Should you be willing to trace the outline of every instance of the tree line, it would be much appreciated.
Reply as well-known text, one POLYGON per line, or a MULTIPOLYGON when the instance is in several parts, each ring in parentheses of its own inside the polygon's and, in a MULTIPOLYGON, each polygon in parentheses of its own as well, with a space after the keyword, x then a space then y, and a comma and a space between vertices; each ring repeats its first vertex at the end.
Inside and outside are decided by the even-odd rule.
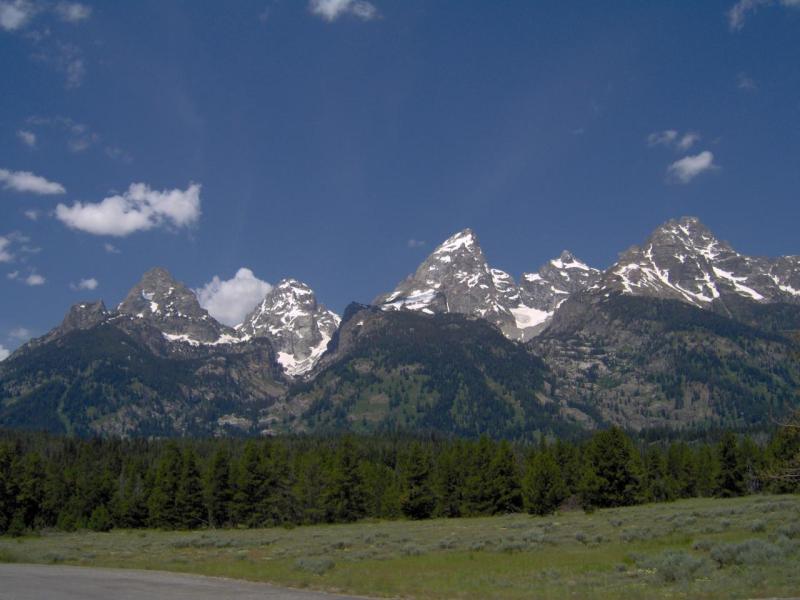
POLYGON ((81 439, 20 432, 0 432, 0 534, 18 535, 43 528, 108 530, 114 528, 146 528, 178 529, 287 526, 320 523, 350 522, 366 518, 382 519, 480 516, 518 512, 545 515, 567 506, 590 509, 705 496, 735 496, 763 492, 800 492, 800 480, 773 475, 800 456, 800 432, 786 427, 761 444, 748 437, 725 433, 716 442, 651 442, 635 439, 614 427, 577 442, 561 440, 524 445, 482 437, 476 440, 396 437, 291 437, 256 440, 214 439, 203 440, 81 439))

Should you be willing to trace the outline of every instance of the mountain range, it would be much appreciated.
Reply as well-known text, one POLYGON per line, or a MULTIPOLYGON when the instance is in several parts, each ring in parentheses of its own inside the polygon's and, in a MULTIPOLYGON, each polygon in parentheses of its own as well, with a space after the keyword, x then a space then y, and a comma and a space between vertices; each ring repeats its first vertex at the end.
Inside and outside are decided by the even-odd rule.
POLYGON ((0 426, 35 428, 79 434, 154 435, 246 435, 306 431, 365 431, 426 430, 463 435, 489 434, 519 438, 573 431, 614 423, 633 429, 759 426, 800 404, 797 333, 800 329, 800 256, 768 258, 741 255, 694 218, 687 217, 662 224, 640 245, 625 250, 608 270, 594 269, 567 251, 518 279, 489 265, 473 230, 465 229, 447 239, 392 291, 376 298, 370 306, 352 304, 341 318, 319 303, 311 287, 294 279, 283 280, 234 328, 219 323, 201 307, 194 292, 161 268, 149 270, 115 309, 96 301, 74 305, 57 328, 23 346, 0 365, 0 426))

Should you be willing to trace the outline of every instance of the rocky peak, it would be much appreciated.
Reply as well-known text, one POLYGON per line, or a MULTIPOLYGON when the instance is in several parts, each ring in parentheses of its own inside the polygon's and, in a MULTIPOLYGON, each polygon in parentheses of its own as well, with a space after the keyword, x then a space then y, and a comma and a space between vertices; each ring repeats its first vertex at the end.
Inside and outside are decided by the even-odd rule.
POLYGON ((132 317, 145 319, 163 332, 168 339, 193 343, 216 343, 225 336, 232 336, 233 331, 217 322, 200 305, 194 293, 185 285, 175 280, 167 270, 159 267, 147 271, 117 308, 118 312, 132 317))
POLYGON ((70 309, 60 325, 59 329, 62 334, 74 330, 79 330, 88 329, 104 321, 110 315, 103 301, 94 301, 92 302, 84 302, 73 305, 70 309))
POLYGON ((378 297, 374 303, 385 310, 416 310, 430 314, 449 312, 459 313, 483 318, 495 324, 512 337, 516 337, 516 322, 510 311, 509 303, 518 302, 516 285, 509 274, 489 267, 476 237, 471 229, 465 229, 450 237, 437 247, 417 269, 415 273, 404 280, 391 293, 378 297))
POLYGON ((733 294, 758 302, 782 301, 789 302, 800 302, 800 291, 793 283, 800 284, 800 271, 796 257, 784 257, 777 259, 750 257, 738 253, 728 244, 717 239, 712 232, 695 217, 684 217, 677 220, 670 220, 659 227, 650 235, 642 246, 635 246, 622 253, 618 261, 605 273, 600 289, 630 294, 680 300, 701 307, 708 307, 718 299, 733 294))
POLYGON ((289 376, 299 376, 311 370, 325 350, 340 322, 338 315, 319 304, 313 291, 308 285, 293 279, 284 279, 275 286, 237 328, 240 334, 245 337, 265 337, 270 340, 277 354, 277 360, 289 376))

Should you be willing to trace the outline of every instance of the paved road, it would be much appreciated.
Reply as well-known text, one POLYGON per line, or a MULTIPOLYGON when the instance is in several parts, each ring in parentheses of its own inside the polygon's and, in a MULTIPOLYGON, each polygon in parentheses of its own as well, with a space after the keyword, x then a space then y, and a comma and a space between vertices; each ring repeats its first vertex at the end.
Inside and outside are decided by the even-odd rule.
POLYGON ((217 600, 356 600, 351 597, 297 590, 290 590, 269 585, 216 578, 159 572, 118 569, 101 569, 76 567, 15 564, 0 564, 0 600, 217 600))

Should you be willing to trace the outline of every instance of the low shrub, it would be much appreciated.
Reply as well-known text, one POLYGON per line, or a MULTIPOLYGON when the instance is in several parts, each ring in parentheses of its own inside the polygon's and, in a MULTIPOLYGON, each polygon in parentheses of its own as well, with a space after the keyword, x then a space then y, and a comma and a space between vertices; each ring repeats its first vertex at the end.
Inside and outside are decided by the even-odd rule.
POLYGON ((756 565, 768 563, 780 559, 785 555, 785 551, 778 545, 759 539, 751 539, 738 543, 721 544, 711 549, 711 558, 721 567, 732 565, 756 565))
POLYGON ((671 583, 689 581, 693 580, 698 572, 707 567, 707 562, 704 558, 693 555, 685 551, 677 550, 667 550, 658 556, 645 562, 644 567, 654 569, 658 578, 662 581, 671 583))
POLYGON ((335 562, 331 559, 327 557, 303 557, 296 559, 294 565, 296 569, 318 575, 322 575, 331 570, 335 567, 335 562))

